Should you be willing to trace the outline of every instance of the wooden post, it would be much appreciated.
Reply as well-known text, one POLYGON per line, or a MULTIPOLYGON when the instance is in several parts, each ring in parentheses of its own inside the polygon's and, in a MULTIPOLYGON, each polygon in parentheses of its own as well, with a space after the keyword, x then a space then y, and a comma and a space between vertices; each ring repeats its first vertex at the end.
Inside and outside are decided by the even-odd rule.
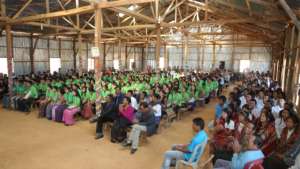
POLYGON ((73 41, 73 67, 75 71, 76 69, 76 63, 77 65, 76 61, 77 63, 76 58, 77 53, 76 48, 76 42, 74 38, 73 41))
POLYGON ((190 35, 185 35, 187 36, 183 36, 185 37, 184 46, 184 63, 185 65, 183 66, 188 66, 189 65, 188 62, 188 36, 190 35))
POLYGON ((119 66, 120 70, 122 68, 121 65, 122 65, 121 62, 121 41, 119 38, 118 43, 118 56, 119 66))
POLYGON ((101 55, 101 35, 103 23, 102 14, 102 9, 96 9, 95 12, 95 36, 95 47, 98 48, 99 54, 99 56, 94 56, 95 58, 94 62, 95 70, 95 85, 97 97, 96 102, 96 113, 101 113, 101 97, 100 93, 101 87, 101 82, 103 63, 103 58, 101 55))
POLYGON ((6 36, 7 52, 7 60, 8 76, 8 81, 9 93, 9 97, 10 99, 13 95, 13 73, 12 66, 13 50, 12 36, 11 31, 11 25, 6 25, 5 29, 6 31, 6 36))
POLYGON ((235 34, 232 35, 233 42, 232 49, 231 64, 231 70, 234 71, 234 67, 235 53, 235 45, 236 47, 235 40, 235 34))
POLYGON ((128 69, 128 47, 126 44, 125 49, 125 69, 128 69))
POLYGON ((212 69, 216 68, 215 67, 216 57, 216 44, 214 41, 213 46, 213 56, 212 65, 212 69))
POLYGON ((106 69, 106 51, 107 53, 106 48, 106 43, 103 43, 103 69, 106 69))
POLYGON ((50 71, 50 41, 48 37, 47 40, 47 53, 48 61, 48 65, 47 63, 48 69, 46 69, 50 71))
MULTIPOLYGON (((300 65, 299 57, 300 51, 299 47, 298 47, 296 51, 295 62, 295 66, 296 66, 294 70, 293 78, 292 83, 293 81, 293 87, 297 85, 299 80, 299 65, 300 67, 299 63, 300 65)), ((298 31, 297 47, 298 46, 300 46, 300 32, 298 31)), ((294 96, 293 97, 293 101, 297 101, 296 100, 298 93, 299 92, 294 93, 296 92, 293 92, 294 96)))
POLYGON ((160 35, 161 33, 160 26, 158 26, 157 29, 157 34, 156 49, 156 56, 155 54, 156 58, 156 68, 158 69, 159 68, 160 54, 161 43, 161 39, 160 35))
POLYGON ((33 57, 34 53, 33 54, 34 47, 33 40, 33 36, 31 33, 30 40, 30 50, 29 51, 30 55, 29 53, 30 58, 31 72, 32 73, 34 73, 35 72, 34 67, 34 55, 33 57))
POLYGON ((203 42, 204 45, 202 45, 202 56, 201 65, 201 69, 204 70, 204 65, 205 53, 205 49, 204 44, 205 46, 205 39, 203 42))
POLYGON ((165 43, 164 48, 164 68, 168 68, 169 67, 168 62, 168 58, 167 47, 165 43))
MULTIPOLYGON (((148 48, 148 43, 146 43, 145 51, 146 49, 145 54, 147 61, 148 59, 148 51, 149 53, 148 48)), ((146 67, 147 69, 148 64, 147 66, 147 62, 146 64, 144 59, 143 63, 144 61, 143 66, 144 64, 143 72, 145 69, 146 67)))
POLYGON ((145 50, 143 46, 142 48, 142 52, 141 59, 141 70, 144 70, 144 59, 145 61, 144 56, 145 51, 143 50, 145 50))
POLYGON ((77 54, 79 57, 79 75, 81 76, 83 73, 83 65, 82 50, 82 36, 80 32, 78 35, 78 50, 77 54))

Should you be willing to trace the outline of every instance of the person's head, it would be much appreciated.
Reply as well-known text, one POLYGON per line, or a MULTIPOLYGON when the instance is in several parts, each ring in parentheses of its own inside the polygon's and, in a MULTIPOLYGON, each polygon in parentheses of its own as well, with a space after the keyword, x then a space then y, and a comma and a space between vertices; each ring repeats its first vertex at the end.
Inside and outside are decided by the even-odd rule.
POLYGON ((254 124, 250 122, 247 122, 243 130, 245 130, 242 132, 246 135, 253 134, 254 128, 254 124))
POLYGON ((255 136, 252 134, 245 134, 242 138, 240 143, 241 147, 241 152, 244 152, 248 150, 255 149, 257 147, 255 143, 255 136))
POLYGON ((141 102, 139 108, 141 112, 148 112, 149 107, 148 103, 144 102, 141 102))
POLYGON ((255 99, 251 99, 249 103, 250 109, 254 109, 255 108, 257 103, 255 99))
POLYGON ((114 99, 113 95, 111 94, 110 93, 107 97, 107 101, 108 103, 112 103, 114 99))
POLYGON ((192 127, 194 132, 198 132, 204 129, 205 123, 203 119, 199 117, 198 118, 194 118, 193 121, 193 126, 192 127))
POLYGON ((218 103, 222 105, 225 104, 226 100, 226 97, 222 95, 218 97, 218 103))
POLYGON ((79 96, 78 91, 77 90, 73 90, 73 92, 72 90, 73 96, 79 96))
POLYGON ((124 97, 123 101, 123 105, 127 106, 128 105, 131 103, 131 99, 128 97, 124 97))
POLYGON ((130 90, 128 91, 126 96, 128 97, 132 97, 133 96, 133 92, 134 91, 130 90))
POLYGON ((286 122, 286 126, 289 130, 294 129, 298 129, 299 123, 299 117, 298 119, 297 115, 292 114, 287 118, 286 122))
POLYGON ((286 120, 290 115, 291 114, 289 110, 288 109, 284 109, 280 111, 279 115, 281 119, 286 120))

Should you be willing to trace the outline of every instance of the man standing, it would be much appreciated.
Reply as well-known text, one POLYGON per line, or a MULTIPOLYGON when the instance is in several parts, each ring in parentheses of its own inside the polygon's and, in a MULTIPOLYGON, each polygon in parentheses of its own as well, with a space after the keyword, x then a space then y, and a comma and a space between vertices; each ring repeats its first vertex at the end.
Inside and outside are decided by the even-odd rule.
POLYGON ((164 160, 161 169, 169 169, 171 165, 171 163, 175 162, 179 160, 183 160, 188 161, 191 157, 191 156, 197 145, 201 144, 206 141, 207 141, 208 137, 206 131, 205 133, 204 128, 205 124, 203 119, 201 118, 197 118, 193 119, 193 121, 192 130, 196 133, 195 137, 191 140, 190 144, 182 145, 174 145, 172 146, 172 150, 166 152, 164 156, 164 160))

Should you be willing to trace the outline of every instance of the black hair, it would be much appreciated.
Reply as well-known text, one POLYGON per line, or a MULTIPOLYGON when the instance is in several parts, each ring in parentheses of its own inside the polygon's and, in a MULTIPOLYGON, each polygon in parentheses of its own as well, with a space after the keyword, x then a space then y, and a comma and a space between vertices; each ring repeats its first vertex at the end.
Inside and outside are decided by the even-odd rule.
POLYGON ((125 97, 123 98, 127 100, 130 105, 131 103, 131 99, 129 97, 125 97))
POLYGON ((224 95, 220 95, 222 96, 217 97, 225 103, 227 99, 224 95))
POLYGON ((148 108, 148 104, 145 102, 141 102, 140 105, 141 106, 145 108, 148 108))
POLYGON ((202 131, 204 129, 205 123, 203 119, 199 117, 198 118, 194 118, 193 120, 193 124, 194 124, 200 128, 202 131))

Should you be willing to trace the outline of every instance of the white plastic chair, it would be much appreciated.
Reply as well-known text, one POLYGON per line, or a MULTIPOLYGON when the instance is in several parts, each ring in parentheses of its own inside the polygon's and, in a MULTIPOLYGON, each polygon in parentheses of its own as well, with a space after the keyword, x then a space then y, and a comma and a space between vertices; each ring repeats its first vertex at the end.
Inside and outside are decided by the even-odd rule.
POLYGON ((198 164, 204 152, 208 139, 207 139, 200 144, 196 146, 193 152, 192 153, 191 157, 188 161, 182 160, 178 160, 176 163, 176 169, 180 169, 179 168, 181 164, 185 166, 188 166, 194 169, 197 169, 198 168, 198 164))

